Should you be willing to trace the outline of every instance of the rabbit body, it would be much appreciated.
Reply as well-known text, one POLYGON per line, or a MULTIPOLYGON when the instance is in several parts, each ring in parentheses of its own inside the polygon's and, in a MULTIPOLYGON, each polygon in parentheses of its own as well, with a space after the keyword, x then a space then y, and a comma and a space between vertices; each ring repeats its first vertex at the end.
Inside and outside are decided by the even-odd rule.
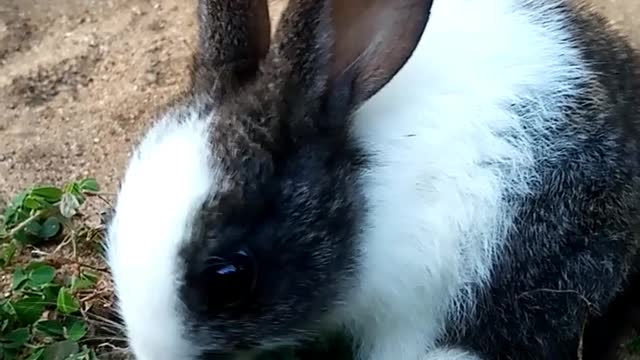
POLYGON ((346 329, 354 338, 359 360, 443 360, 576 359, 587 321, 606 313, 637 271, 640 192, 637 137, 640 81, 636 56, 625 41, 588 9, 559 0, 464 0, 404 1, 413 10, 406 19, 396 15, 402 11, 373 0, 359 18, 391 19, 367 48, 354 54, 334 77, 327 54, 332 44, 340 56, 343 48, 339 4, 332 34, 327 8, 319 1, 291 1, 271 51, 265 51, 263 38, 242 32, 230 21, 216 29, 228 16, 263 11, 250 6, 247 13, 221 1, 200 1, 201 32, 192 92, 149 131, 134 154, 125 175, 108 238, 108 256, 131 345, 139 360, 210 359, 301 342, 327 329, 346 329), (394 52, 384 48, 398 21, 414 22, 415 44, 395 65, 379 58, 394 52), (237 291, 213 258, 228 258, 241 283, 252 276, 241 303, 215 300, 237 291), (265 60, 254 74, 246 60, 252 56, 265 60), (239 247, 249 249, 252 261, 237 257, 239 247), (240 43, 253 48, 222 51, 240 43))
MULTIPOLYGON (((577 342, 587 312, 601 312, 622 287, 637 257, 638 196, 638 151, 635 139, 640 106, 634 94, 640 89, 637 66, 627 46, 616 37, 603 32, 603 21, 556 1, 460 1, 434 2, 430 19, 420 44, 399 74, 355 115, 354 134, 376 161, 363 178, 365 196, 370 206, 365 229, 365 279, 357 290, 356 312, 358 332, 373 333, 366 345, 379 359, 400 358, 414 343, 417 349, 455 341, 466 349, 480 349, 482 359, 563 359, 578 354, 577 342)), ((438 358, 457 358, 448 354, 438 358)))

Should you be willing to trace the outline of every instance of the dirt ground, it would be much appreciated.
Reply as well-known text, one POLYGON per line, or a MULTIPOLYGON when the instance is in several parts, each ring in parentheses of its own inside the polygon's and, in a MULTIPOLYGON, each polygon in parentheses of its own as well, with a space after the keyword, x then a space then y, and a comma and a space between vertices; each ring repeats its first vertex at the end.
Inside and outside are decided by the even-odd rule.
MULTIPOLYGON (((0 0, 0 206, 16 192, 27 185, 49 183, 60 184, 65 181, 83 176, 96 177, 106 192, 115 192, 130 150, 149 121, 154 109, 170 100, 185 84, 187 65, 195 37, 194 0, 0 0)), ((640 46, 640 0, 590 0, 630 36, 635 45, 640 46)), ((274 0, 279 9, 287 0, 274 0)))
POLYGON ((23 187, 36 183, 58 183, 80 176, 95 176, 107 191, 114 191, 131 148, 149 120, 153 109, 171 99, 184 84, 186 68, 192 48, 195 33, 194 10, 195 1, 167 0, 0 0, 0 203, 7 201, 11 195, 23 187))

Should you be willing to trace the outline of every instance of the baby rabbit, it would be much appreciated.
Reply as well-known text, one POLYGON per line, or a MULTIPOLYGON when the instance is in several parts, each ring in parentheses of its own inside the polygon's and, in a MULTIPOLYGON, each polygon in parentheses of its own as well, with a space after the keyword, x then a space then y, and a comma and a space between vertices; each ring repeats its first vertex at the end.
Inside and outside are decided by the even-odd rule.
POLYGON ((332 330, 350 333, 358 360, 437 360, 576 359, 586 323, 604 321, 611 303, 624 294, 637 270, 640 193, 638 134, 640 77, 638 58, 622 37, 584 6, 560 0, 290 0, 272 39, 267 0, 198 0, 199 31, 191 84, 183 99, 155 122, 134 152, 126 171, 107 233, 107 254, 131 348, 138 360, 200 360, 249 357, 262 350, 301 343, 332 330))

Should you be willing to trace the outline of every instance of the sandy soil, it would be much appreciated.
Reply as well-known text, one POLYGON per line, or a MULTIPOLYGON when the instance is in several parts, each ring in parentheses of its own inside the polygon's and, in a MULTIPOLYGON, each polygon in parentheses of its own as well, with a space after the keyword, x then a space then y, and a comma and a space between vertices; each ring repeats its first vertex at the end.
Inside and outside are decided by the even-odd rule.
MULTIPOLYGON (((155 107, 169 101, 185 83, 185 71, 192 49, 195 31, 194 12, 195 1, 165 0, 1 0, 0 5, 0 116, 0 205, 21 188, 36 183, 58 183, 80 176, 95 176, 107 191, 114 191, 131 147, 148 122, 155 107)), ((275 0, 273 6, 277 15, 285 0, 275 0)))
MULTIPOLYGON (((0 0, 0 206, 21 188, 36 183, 59 183, 82 176, 95 176, 107 192, 114 192, 131 148, 148 122, 156 107, 169 101, 185 84, 186 67, 192 50, 195 32, 194 1, 165 0, 0 0)), ((590 0, 630 35, 633 42, 640 47, 640 0, 590 0)), ((274 0, 278 9, 287 0, 274 0)))

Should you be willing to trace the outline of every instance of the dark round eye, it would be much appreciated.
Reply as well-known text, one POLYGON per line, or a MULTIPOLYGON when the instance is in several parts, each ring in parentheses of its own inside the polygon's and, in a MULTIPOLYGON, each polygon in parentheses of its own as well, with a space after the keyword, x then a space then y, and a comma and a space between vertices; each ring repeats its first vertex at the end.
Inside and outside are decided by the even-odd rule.
POLYGON ((214 311, 224 307, 234 305, 243 300, 254 290, 256 281, 256 265, 254 259, 248 250, 243 249, 229 256, 223 257, 212 257, 208 259, 204 272, 200 275, 206 284, 208 297, 207 302, 209 309, 214 311))

